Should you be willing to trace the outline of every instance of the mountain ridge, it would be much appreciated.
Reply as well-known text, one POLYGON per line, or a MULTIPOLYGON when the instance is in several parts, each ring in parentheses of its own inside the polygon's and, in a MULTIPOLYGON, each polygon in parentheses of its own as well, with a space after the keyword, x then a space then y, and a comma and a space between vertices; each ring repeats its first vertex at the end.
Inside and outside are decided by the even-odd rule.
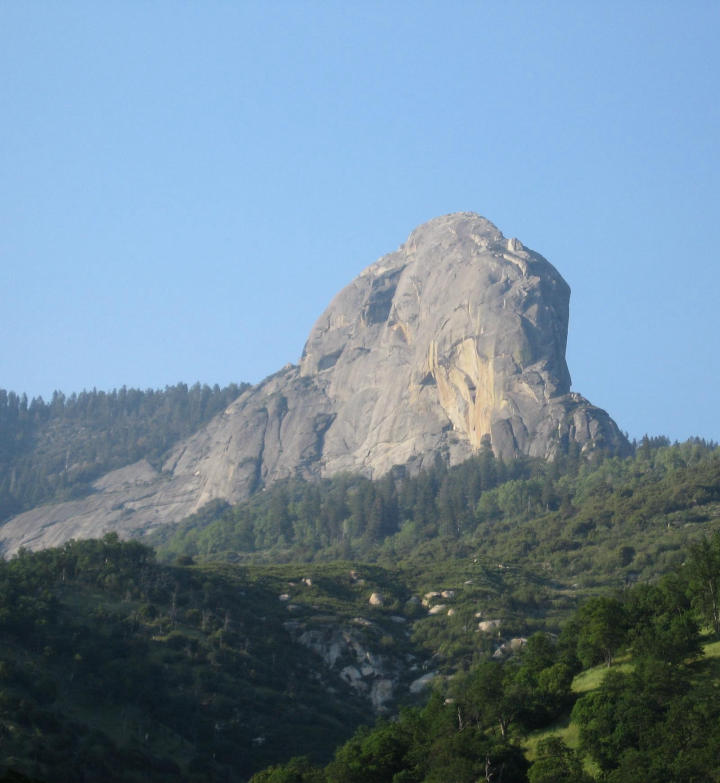
POLYGON ((487 219, 466 211, 436 218, 415 229, 401 247, 370 265, 335 297, 310 332, 299 365, 289 365, 243 393, 209 423, 171 449, 159 470, 143 460, 100 478, 90 497, 31 510, 9 521, 0 531, 0 541, 7 555, 21 546, 34 548, 57 545, 70 538, 92 537, 113 530, 127 537, 181 519, 216 498, 236 502, 281 478, 314 479, 350 470, 374 478, 396 469, 415 472, 440 460, 450 465, 464 461, 486 443, 503 459, 524 455, 551 458, 574 442, 585 453, 601 450, 624 452, 628 443, 608 414, 570 390, 570 376, 565 359, 570 289, 549 261, 512 238, 508 239, 487 219))

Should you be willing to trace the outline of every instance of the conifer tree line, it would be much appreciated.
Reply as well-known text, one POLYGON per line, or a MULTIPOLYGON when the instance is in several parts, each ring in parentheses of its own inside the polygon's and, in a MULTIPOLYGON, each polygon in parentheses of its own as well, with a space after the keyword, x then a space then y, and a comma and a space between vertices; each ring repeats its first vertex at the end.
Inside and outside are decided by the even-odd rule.
POLYGON ((41 396, 28 400, 27 396, 0 389, 0 521, 41 503, 71 499, 87 493, 91 482, 107 471, 129 464, 142 458, 158 464, 163 453, 179 439, 190 434, 223 409, 249 385, 231 384, 225 387, 179 383, 161 390, 143 390, 124 387, 107 392, 94 389, 67 396, 57 390, 48 403, 41 396))
POLYGON ((564 570, 593 546, 603 549, 605 571, 618 565, 635 570, 657 566, 655 555, 639 550, 646 541, 664 549, 657 557, 671 560, 689 534, 692 539, 717 517, 714 504, 720 501, 720 448, 699 438, 675 445, 663 437, 643 440, 629 457, 596 455, 590 460, 582 458, 574 446, 551 462, 523 457, 507 462, 497 459, 487 447, 465 462, 450 469, 441 464, 411 477, 395 470, 377 481, 345 473, 316 483, 293 480, 276 483, 235 507, 217 500, 186 520, 159 533, 155 541, 164 556, 190 555, 202 557, 284 562, 296 560, 350 558, 401 560, 432 541, 445 541, 450 547, 480 543, 485 555, 519 563, 535 557, 564 570))

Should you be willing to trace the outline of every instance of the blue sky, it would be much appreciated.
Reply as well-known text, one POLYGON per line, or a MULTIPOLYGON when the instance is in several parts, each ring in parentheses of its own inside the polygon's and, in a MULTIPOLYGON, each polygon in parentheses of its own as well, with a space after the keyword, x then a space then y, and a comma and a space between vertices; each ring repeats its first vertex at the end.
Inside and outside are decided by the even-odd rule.
POLYGON ((694 435, 720 440, 718 326, 720 201, 719 2, 672 2, 380 2, 180 2, 7 2, 0 4, 0 320, 0 386, 33 396, 123 386, 160 387, 180 381, 218 383, 260 379, 299 357, 309 329, 335 293, 375 259, 399 246, 415 226, 437 215, 460 210, 476 211, 551 260, 572 287, 568 361, 575 389, 606 409, 631 436, 665 433, 675 440, 694 435))

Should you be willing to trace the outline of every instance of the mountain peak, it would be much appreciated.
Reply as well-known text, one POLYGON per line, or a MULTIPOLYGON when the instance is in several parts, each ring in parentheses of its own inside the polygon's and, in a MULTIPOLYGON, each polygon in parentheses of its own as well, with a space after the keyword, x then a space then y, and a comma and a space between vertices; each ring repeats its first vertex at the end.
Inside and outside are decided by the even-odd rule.
POLYGON ((626 449, 627 443, 610 416, 570 390, 570 377, 565 359, 570 289, 556 269, 545 259, 515 239, 507 239, 491 221, 468 211, 434 218, 415 229, 403 245, 371 265, 334 297, 309 334, 299 366, 290 365, 241 395, 225 412, 171 451, 160 474, 149 476, 147 463, 111 473, 96 484, 97 494, 83 500, 37 509, 14 519, 2 529, 7 550, 21 545, 46 546, 75 537, 94 536, 110 528, 126 533, 181 519, 215 498, 237 503, 261 487, 290 476, 311 479, 351 470, 376 478, 399 466, 412 472, 439 460, 455 465, 488 443, 497 456, 507 459, 522 455, 551 458, 575 441, 582 451, 626 449))

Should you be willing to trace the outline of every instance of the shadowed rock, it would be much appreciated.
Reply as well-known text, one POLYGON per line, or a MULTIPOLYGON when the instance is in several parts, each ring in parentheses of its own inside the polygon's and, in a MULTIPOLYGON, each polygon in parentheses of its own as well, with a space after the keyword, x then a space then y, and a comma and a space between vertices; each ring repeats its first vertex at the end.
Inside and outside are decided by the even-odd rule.
POLYGON ((373 264, 336 296, 310 332, 299 366, 290 365, 246 392, 201 430, 175 447, 159 472, 144 461, 113 472, 97 482, 90 498, 36 509, 10 520, 0 531, 6 553, 23 546, 39 548, 115 530, 125 536, 183 518, 217 497, 236 502, 278 479, 293 477, 311 479, 349 470, 377 478, 398 465, 414 472, 439 460, 456 465, 487 443, 503 459, 523 455, 551 458, 573 441, 586 453, 597 449, 624 451, 628 443, 608 415, 571 390, 565 356, 570 288, 550 263, 515 239, 506 239, 490 221, 472 213, 458 213, 434 219, 416 229, 403 246, 373 264))

